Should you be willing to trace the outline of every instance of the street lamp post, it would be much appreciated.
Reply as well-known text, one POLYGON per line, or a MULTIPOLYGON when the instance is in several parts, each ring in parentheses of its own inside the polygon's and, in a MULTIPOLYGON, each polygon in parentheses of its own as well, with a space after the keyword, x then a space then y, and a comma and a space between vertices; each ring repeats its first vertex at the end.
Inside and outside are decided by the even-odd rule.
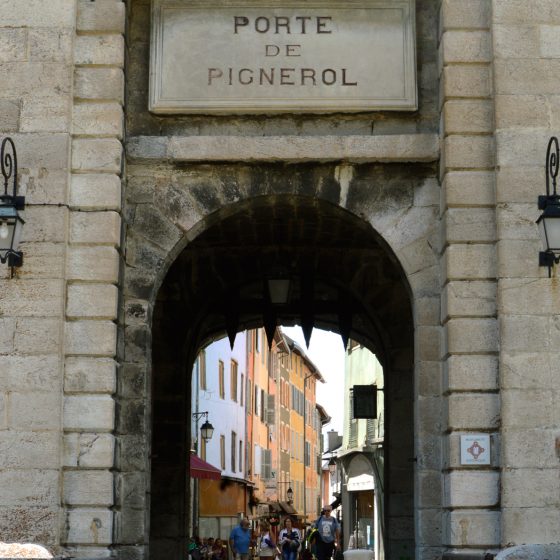
POLYGON ((290 481, 280 481, 276 483, 279 484, 288 484, 288 489, 286 490, 286 494, 287 502, 291 504, 293 501, 293 495, 292 482, 290 481))
POLYGON ((538 196, 538 208, 543 211, 537 221, 541 238, 542 244, 544 250, 539 253, 539 265, 548 267, 548 275, 550 278, 552 269, 554 265, 560 263, 560 196, 557 192, 557 178, 560 166, 560 153, 558 139, 555 137, 551 137, 548 145, 546 157, 546 195, 538 196))

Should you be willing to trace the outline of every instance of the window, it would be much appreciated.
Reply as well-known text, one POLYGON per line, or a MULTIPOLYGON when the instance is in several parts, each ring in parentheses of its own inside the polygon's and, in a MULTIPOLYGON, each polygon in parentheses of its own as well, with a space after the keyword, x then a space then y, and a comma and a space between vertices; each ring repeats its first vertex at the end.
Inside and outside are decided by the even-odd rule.
POLYGON ((257 386, 255 386, 254 391, 254 411, 255 415, 259 417, 260 416, 259 411, 259 390, 257 386))
POLYGON ((265 394, 264 390, 261 389, 260 402, 260 418, 263 423, 265 420, 265 405, 266 403, 265 398, 265 394))
POLYGON ((258 353, 259 351, 259 337, 260 333, 259 329, 258 329, 254 331, 254 347, 256 352, 258 353))
POLYGON ((242 473, 243 473, 243 443, 241 439, 239 442, 239 472, 242 473))
POLYGON ((240 385, 240 404, 243 408, 244 404, 244 376, 245 375, 241 374, 240 385))
POLYGON ((231 468, 232 472, 236 472, 236 453, 237 445, 236 434, 233 430, 231 433, 231 468))
POLYGON ((304 465, 307 466, 305 467, 310 466, 310 446, 309 442, 305 442, 304 457, 304 465))
POLYGON ((200 386, 201 390, 207 390, 206 371, 206 357, 205 350, 202 350, 199 355, 199 372, 200 386))
POLYGON ((246 406, 248 413, 250 413, 252 409, 252 381, 248 379, 247 380, 247 391, 246 406))
POLYGON ((272 456, 271 458, 272 451, 269 449, 262 449, 261 457, 262 461, 261 471, 263 478, 268 480, 272 478, 272 456))
POLYGON ((221 470, 225 470, 226 466, 225 451, 225 437, 224 435, 220 435, 220 458, 221 470))
POLYGON ((219 382, 219 394, 221 399, 225 399, 224 373, 224 364, 222 360, 219 360, 218 366, 219 382))
POLYGON ((232 401, 237 402, 237 392, 238 370, 238 365, 236 361, 232 359, 230 366, 230 392, 232 401))

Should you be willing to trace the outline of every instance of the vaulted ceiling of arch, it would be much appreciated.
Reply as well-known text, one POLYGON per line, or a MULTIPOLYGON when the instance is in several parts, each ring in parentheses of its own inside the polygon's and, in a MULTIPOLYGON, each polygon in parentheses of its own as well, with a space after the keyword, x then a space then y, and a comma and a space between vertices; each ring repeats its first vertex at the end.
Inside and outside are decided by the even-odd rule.
POLYGON ((219 221, 211 226, 188 246, 173 265, 168 278, 180 288, 181 299, 190 329, 195 331, 198 343, 225 332, 232 336, 235 331, 262 325, 270 328, 275 324, 301 324, 309 330, 312 326, 326 328, 367 343, 382 358, 392 348, 411 344, 412 320, 410 301, 400 268, 380 238, 368 224, 343 210, 317 200, 293 197, 265 199, 219 221), (272 305, 267 295, 266 278, 289 277, 290 288, 288 302, 280 305, 272 305))

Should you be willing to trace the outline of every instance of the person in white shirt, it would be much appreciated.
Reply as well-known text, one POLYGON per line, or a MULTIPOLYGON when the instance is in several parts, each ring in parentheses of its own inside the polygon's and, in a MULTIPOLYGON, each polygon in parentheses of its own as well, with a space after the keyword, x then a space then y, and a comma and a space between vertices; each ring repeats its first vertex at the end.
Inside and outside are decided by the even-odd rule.
POLYGON ((279 535, 279 544, 281 548, 282 556, 282 560, 296 560, 298 551, 300 546, 300 535, 298 529, 294 528, 290 517, 286 517, 284 521, 284 526, 279 535))

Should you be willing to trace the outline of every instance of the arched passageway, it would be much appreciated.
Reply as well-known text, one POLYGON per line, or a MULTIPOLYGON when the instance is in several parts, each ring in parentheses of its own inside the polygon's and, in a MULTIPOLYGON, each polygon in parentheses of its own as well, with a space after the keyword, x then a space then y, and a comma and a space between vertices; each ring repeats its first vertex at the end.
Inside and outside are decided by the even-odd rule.
POLYGON ((150 558, 178 558, 181 554, 188 522, 189 485, 187 473, 190 444, 190 372, 198 349, 212 338, 263 325, 269 330, 276 324, 323 327, 362 342, 376 353, 386 372, 385 517, 387 558, 412 556, 414 548, 413 497, 414 441, 413 416, 414 329, 411 296, 404 273, 389 247, 367 222, 333 204, 312 198, 289 195, 262 196, 226 207, 208 217, 199 234, 175 259, 160 288, 154 308, 152 330, 152 429, 150 531, 150 558), (271 302, 266 288, 268 279, 280 277, 289 280, 290 289, 287 302, 276 305, 271 302))

